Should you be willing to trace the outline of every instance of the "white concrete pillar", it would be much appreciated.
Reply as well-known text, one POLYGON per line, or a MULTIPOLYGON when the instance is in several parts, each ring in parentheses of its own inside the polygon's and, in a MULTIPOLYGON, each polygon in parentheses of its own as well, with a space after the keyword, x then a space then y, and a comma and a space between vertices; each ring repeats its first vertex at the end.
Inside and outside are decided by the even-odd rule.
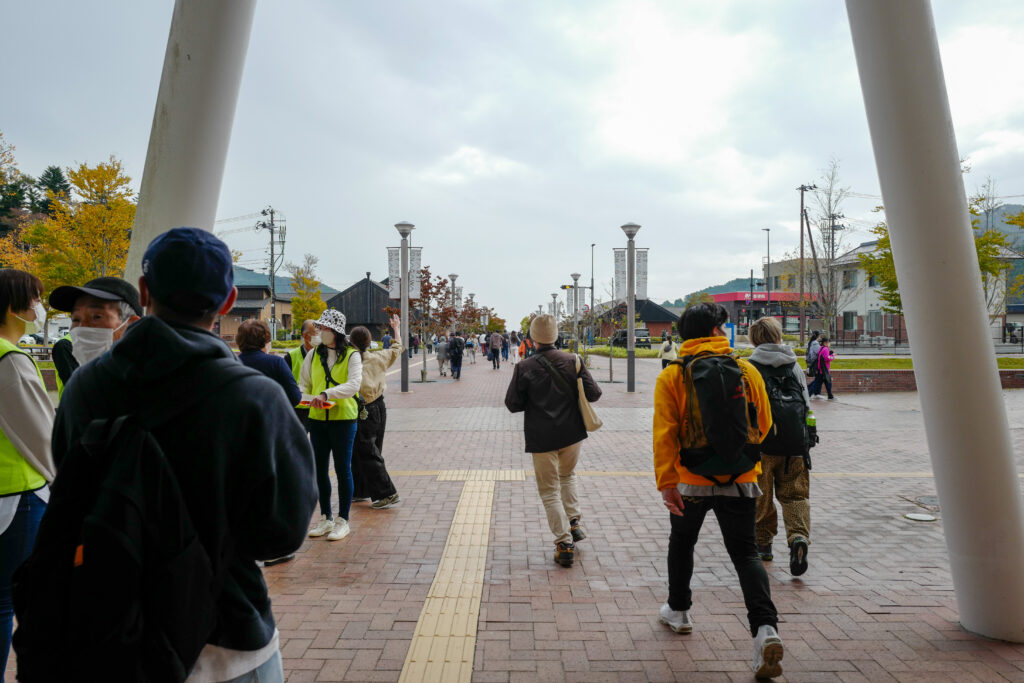
POLYGON ((933 18, 928 0, 847 0, 847 8, 906 320, 961 622, 966 629, 993 638, 1024 643, 1024 583, 1020 575, 1024 562, 1024 509, 988 322, 933 18))
POLYGON ((213 228, 230 137, 255 10, 255 0, 177 0, 175 4, 155 110, 126 271, 126 279, 134 283, 141 274, 141 258, 150 241, 160 233, 177 226, 189 226, 209 230, 213 228))

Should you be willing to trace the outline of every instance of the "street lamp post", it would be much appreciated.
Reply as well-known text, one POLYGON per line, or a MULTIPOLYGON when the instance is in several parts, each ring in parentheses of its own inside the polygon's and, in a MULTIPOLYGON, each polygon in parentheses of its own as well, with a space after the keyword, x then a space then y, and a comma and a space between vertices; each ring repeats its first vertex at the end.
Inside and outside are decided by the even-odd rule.
POLYGON ((581 273, 572 273, 571 276, 573 280, 573 333, 575 348, 578 351, 579 345, 578 333, 579 331, 578 321, 579 315, 579 292, 578 281, 581 276, 581 273))
POLYGON ((452 299, 452 307, 454 312, 456 306, 456 281, 459 275, 452 273, 448 275, 451 283, 452 299))
POLYGON ((558 310, 557 299, 557 293, 552 293, 552 315, 556 320, 557 325, 558 310))
POLYGON ((627 247, 627 393, 633 393, 635 389, 635 243, 634 239, 641 226, 634 223, 627 223, 620 227, 628 238, 627 247))
POLYGON ((767 242, 767 264, 765 276, 766 294, 766 303, 768 316, 771 316, 770 302, 771 282, 771 278, 770 269, 771 265, 770 258, 770 228, 763 228, 762 230, 766 232, 767 242))
MULTIPOLYGON (((412 223, 404 221, 394 225, 401 236, 401 274, 400 278, 401 324, 401 338, 403 345, 409 344, 411 334, 409 324, 409 237, 414 227, 412 223)), ((401 393, 409 393, 409 355, 403 351, 401 355, 401 393)))
MULTIPOLYGON (((591 317, 594 313, 594 287, 595 283, 594 278, 594 248, 597 243, 591 243, 592 253, 591 283, 590 296, 590 311, 591 317)), ((590 330, 588 343, 593 344, 593 318, 591 318, 591 323, 589 326, 590 330)))

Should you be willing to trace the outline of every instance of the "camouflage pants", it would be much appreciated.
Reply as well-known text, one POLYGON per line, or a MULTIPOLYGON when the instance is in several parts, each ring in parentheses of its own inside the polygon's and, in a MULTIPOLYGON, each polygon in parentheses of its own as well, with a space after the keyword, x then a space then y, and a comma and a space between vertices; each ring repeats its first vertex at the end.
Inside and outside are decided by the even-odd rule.
POLYGON ((809 542, 810 532, 809 474, 802 457, 793 457, 766 455, 762 454, 762 472, 758 479, 758 484, 763 493, 757 500, 756 527, 756 542, 759 546, 771 544, 778 531, 778 518, 775 503, 776 497, 781 505, 787 543, 791 544, 795 537, 801 536, 809 542), (787 460, 790 467, 786 473, 787 460))

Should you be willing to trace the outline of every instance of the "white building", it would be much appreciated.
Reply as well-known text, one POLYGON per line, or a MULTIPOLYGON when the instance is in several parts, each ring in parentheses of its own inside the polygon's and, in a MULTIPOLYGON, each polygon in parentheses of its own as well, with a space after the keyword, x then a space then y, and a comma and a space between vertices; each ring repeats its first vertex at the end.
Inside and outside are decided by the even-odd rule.
MULTIPOLYGON (((846 343, 863 342, 880 344, 907 343, 906 329, 902 316, 883 312, 878 283, 873 276, 869 276, 860 263, 859 255, 872 253, 877 248, 877 240, 863 243, 838 257, 833 264, 831 273, 840 287, 838 301, 838 314, 836 324, 836 337, 846 343)), ((1006 301, 1006 270, 985 284, 985 296, 991 323, 991 336, 995 339, 1001 338, 1007 312, 1006 301)), ((1024 258, 1022 254, 1004 247, 1000 247, 999 260, 1011 261, 1024 258)))

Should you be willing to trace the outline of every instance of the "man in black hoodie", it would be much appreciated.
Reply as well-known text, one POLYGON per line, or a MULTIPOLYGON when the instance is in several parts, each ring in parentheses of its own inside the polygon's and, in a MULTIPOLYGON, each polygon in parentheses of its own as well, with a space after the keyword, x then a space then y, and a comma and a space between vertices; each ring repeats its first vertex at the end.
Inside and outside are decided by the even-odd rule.
POLYGON ((277 383, 257 372, 217 385, 216 378, 203 378, 216 388, 201 397, 188 395, 189 386, 182 386, 206 362, 211 368, 206 374, 224 372, 212 367, 211 361, 233 357, 232 351, 212 330, 218 314, 228 313, 236 300, 231 255, 226 245, 211 234, 194 228, 176 228, 157 237, 146 250, 139 286, 141 302, 149 314, 131 327, 109 352, 78 370, 66 388, 55 423, 52 445, 57 468, 92 420, 146 411, 171 411, 184 395, 192 407, 154 429, 154 434, 175 473, 184 500, 201 541, 213 563, 223 561, 225 580, 217 606, 217 624, 191 673, 200 680, 225 681, 251 674, 268 681, 283 680, 277 632, 265 583, 256 561, 292 554, 303 542, 317 498, 311 446, 287 396, 277 383))

